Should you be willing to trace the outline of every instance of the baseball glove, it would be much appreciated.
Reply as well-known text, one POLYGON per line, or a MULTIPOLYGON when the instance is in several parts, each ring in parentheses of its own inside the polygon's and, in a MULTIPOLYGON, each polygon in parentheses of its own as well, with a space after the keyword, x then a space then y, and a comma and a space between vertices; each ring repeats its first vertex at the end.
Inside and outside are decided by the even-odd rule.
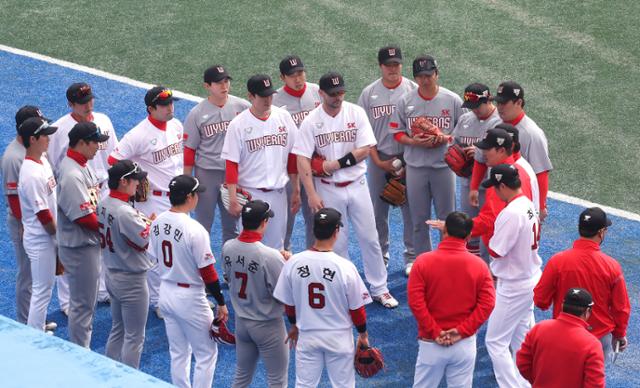
POLYGON ((446 153, 445 152, 444 160, 451 169, 455 174, 461 177, 470 177, 472 174, 474 159, 469 157, 467 153, 462 146, 456 143, 449 147, 446 153))
POLYGON ((398 178, 389 178, 380 195, 380 198, 387 203, 394 206, 400 206, 406 203, 406 187, 404 183, 398 178))
POLYGON ((136 191, 134 198, 135 202, 147 202, 149 193, 150 185, 148 180, 145 176, 145 178, 141 179, 137 188, 136 191))
POLYGON ((320 177, 326 177, 331 176, 324 170, 323 166, 323 162, 327 159, 325 157, 319 154, 314 152, 314 153, 311 160, 311 167, 313 176, 320 177))
POLYGON ((413 138, 429 139, 431 142, 429 147, 437 147, 441 145, 445 136, 439 127, 434 124, 424 116, 421 116, 414 120, 411 126, 411 134, 413 138))
POLYGON ((224 322, 214 319, 211 325, 210 330, 210 338, 213 339, 216 343, 230 345, 235 345, 236 341, 235 337, 227 328, 224 322))
MULTIPOLYGON (((236 185, 236 197, 238 202, 240 206, 244 206, 247 202, 251 200, 251 194, 247 191, 236 185)), ((229 211, 230 205, 229 195, 229 191, 227 185, 223 184, 220 189, 220 193, 223 204, 226 210, 229 211)))
POLYGON ((356 351, 354 362, 355 370, 361 377, 366 378, 371 377, 378 373, 382 369, 384 368, 384 359, 380 350, 374 347, 359 347, 356 351))

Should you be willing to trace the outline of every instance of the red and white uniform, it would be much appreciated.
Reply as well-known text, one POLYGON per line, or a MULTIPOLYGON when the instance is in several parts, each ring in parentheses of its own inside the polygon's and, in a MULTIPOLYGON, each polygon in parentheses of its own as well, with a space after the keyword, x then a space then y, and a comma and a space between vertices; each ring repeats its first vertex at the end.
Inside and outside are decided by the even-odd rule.
POLYGON ((296 324, 299 329, 299 337, 296 348, 296 387, 314 387, 318 384, 325 365, 333 387, 355 387, 355 373, 353 360, 355 352, 352 329, 354 324, 354 313, 365 319, 364 306, 372 301, 356 268, 352 263, 333 252, 323 252, 308 250, 292 256, 285 264, 283 268, 274 291, 274 297, 286 305, 295 307, 296 324))
MULTIPOLYGON (((339 211, 346 221, 334 247, 336 254, 348 258, 348 230, 351 225, 355 230, 362 255, 365 276, 371 287, 371 295, 376 296, 388 293, 387 274, 377 233, 373 209, 365 174, 367 170, 366 159, 353 166, 336 170, 331 177, 314 178, 314 184, 318 195, 322 198, 324 206, 333 208, 339 211)), ((344 101, 340 112, 334 117, 327 114, 322 105, 315 109, 306 117, 301 126, 299 139, 294 146, 293 153, 310 159, 315 151, 330 161, 339 159, 357 148, 376 145, 376 140, 366 113, 360 106, 344 101)))
POLYGON ((496 304, 488 322, 485 344, 493 363, 494 372, 499 387, 530 387, 518 372, 510 348, 517 352, 533 320, 533 289, 540 277, 540 267, 542 262, 538 254, 538 246, 540 229, 538 216, 532 201, 523 194, 519 194, 508 203, 495 220, 495 231, 489 243, 489 252, 494 259, 490 265, 491 271, 498 278, 496 290, 496 304))
POLYGON ((514 161, 515 161, 514 165, 520 170, 521 169, 525 171, 528 177, 531 190, 531 199, 538 214, 540 214, 540 191, 538 181, 532 166, 525 158, 524 159, 518 151, 512 155, 514 161))
POLYGON ((205 292, 205 287, 200 270, 215 263, 214 257, 211 251, 209 234, 203 226, 187 214, 170 211, 166 211, 156 218, 151 225, 148 253, 158 261, 162 280, 160 288, 159 307, 163 315, 170 348, 172 383, 179 387, 211 387, 217 360, 217 345, 209 336, 209 329, 213 319, 213 313, 208 304, 205 292), (189 379, 192 351, 196 360, 193 383, 189 379))
POLYGON ((237 177, 230 178, 232 174, 227 164, 227 183, 234 183, 246 190, 252 195, 252 199, 259 199, 269 203, 275 215, 265 233, 262 242, 266 245, 275 249, 283 249, 287 218, 287 199, 285 186, 289 181, 289 174, 297 173, 297 169, 289 162, 292 149, 299 131, 290 114, 284 109, 272 106, 270 116, 264 120, 258 118, 248 109, 237 115, 229 124, 221 155, 222 158, 237 165, 237 177))
POLYGON ((566 313, 561 313, 557 318, 539 323, 529 332, 516 356, 516 361, 519 371, 534 387, 555 388, 579 387, 600 388, 605 387, 605 376, 604 355, 599 341, 588 332, 588 323, 576 316, 566 313))

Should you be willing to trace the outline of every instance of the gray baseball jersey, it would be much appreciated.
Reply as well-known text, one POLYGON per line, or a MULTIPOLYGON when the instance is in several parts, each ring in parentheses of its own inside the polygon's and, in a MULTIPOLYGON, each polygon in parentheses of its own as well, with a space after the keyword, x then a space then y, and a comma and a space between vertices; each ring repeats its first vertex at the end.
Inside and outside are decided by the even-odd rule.
POLYGON ((285 261, 278 250, 265 246, 262 242, 243 242, 236 238, 226 242, 222 248, 223 264, 223 271, 228 280, 230 296, 236 315, 246 319, 264 321, 279 318, 283 313, 283 305, 272 296, 285 261))
POLYGON ((519 131, 519 141, 521 145, 521 154, 531 165, 536 174, 546 171, 550 171, 554 168, 549 158, 548 145, 546 137, 542 129, 528 116, 524 115, 518 123, 514 124, 519 131))
POLYGON ((59 246, 71 247, 78 247, 90 245, 96 245, 100 243, 98 234, 75 223, 74 221, 95 211, 98 203, 98 195, 99 191, 97 178, 91 167, 87 163, 83 166, 76 161, 67 156, 62 161, 59 168, 58 197, 58 221, 57 238, 59 246))
POLYGON ((358 100, 358 105, 362 107, 366 112, 377 140, 377 150, 388 155, 398 155, 403 153, 403 146, 393 139, 393 134, 389 131, 389 127, 392 115, 397 108, 397 103, 406 93, 417 88, 417 84, 407 78, 403 77, 399 85, 395 89, 390 89, 384 86, 381 78, 368 85, 362 92, 358 100))
POLYGON ((284 86, 277 90, 277 92, 273 97, 272 105, 280 107, 288 111, 291 115, 297 127, 299 128, 303 120, 309 113, 311 111, 321 104, 321 99, 318 91, 320 87, 316 84, 307 82, 304 94, 300 97, 293 96, 285 91, 284 86))
MULTIPOLYGON (((8 145, 2 157, 1 165, 2 175, 2 181, 5 195, 18 195, 18 183, 20 168, 25 157, 26 151, 23 145, 14 138, 8 145)), ((11 214, 8 210, 6 214, 11 214)))
MULTIPOLYGON (((496 108, 488 118, 480 120, 474 113, 470 111, 461 115, 452 133, 455 139, 455 142, 466 147, 470 146, 484 138, 487 130, 491 129, 502 122, 496 108)), ((475 155, 475 160, 484 164, 484 159, 480 150, 476 150, 475 155)))
POLYGON ((151 268, 153 264, 146 253, 148 244, 150 225, 139 211, 132 207, 130 203, 125 200, 109 195, 100 202, 97 211, 101 234, 104 238, 102 248, 104 264, 108 269, 130 272, 143 272, 151 268))
MULTIPOLYGON (((392 115, 390 123, 390 130, 393 134, 401 132, 410 134, 410 128, 413 121, 419 117, 424 116, 440 128, 444 134, 451 134, 459 118, 465 111, 462 107, 462 99, 456 94, 445 88, 440 86, 435 97, 427 100, 418 93, 418 88, 407 93, 399 100, 397 110, 392 115)), ((442 168, 447 166, 443 159, 448 145, 444 144, 435 148, 427 148, 416 146, 407 146, 404 150, 404 157, 407 164, 413 167, 423 167, 442 168)))
POLYGON ((229 94, 228 102, 222 107, 214 105, 206 99, 197 104, 189 113, 184 123, 184 146, 196 150, 196 165, 202 168, 212 170, 225 170, 225 162, 220 156, 224 142, 225 135, 230 121, 243 111, 249 107, 250 103, 244 99, 229 94))

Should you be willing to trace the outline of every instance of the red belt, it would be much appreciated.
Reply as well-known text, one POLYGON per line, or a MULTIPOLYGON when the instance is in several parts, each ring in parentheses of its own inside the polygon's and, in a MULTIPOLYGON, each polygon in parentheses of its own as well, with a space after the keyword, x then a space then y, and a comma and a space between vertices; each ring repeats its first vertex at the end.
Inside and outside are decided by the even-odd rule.
POLYGON ((169 192, 167 192, 156 190, 154 190, 150 193, 155 196, 166 196, 168 197, 170 195, 169 192))
POLYGON ((274 191, 273 189, 261 188, 257 188, 257 190, 259 190, 263 192, 270 192, 274 191))
POLYGON ((328 185, 334 185, 337 187, 345 187, 349 185, 355 181, 336 182, 332 182, 322 179, 320 179, 321 182, 328 185))
POLYGON ((180 287, 186 288, 190 288, 190 284, 184 283, 178 283, 176 284, 180 287))

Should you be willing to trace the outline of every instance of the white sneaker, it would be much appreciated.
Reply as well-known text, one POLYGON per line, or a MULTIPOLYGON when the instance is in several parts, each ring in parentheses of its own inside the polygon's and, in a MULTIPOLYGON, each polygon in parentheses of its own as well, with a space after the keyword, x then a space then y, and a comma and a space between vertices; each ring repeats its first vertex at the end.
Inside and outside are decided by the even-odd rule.
POLYGON ((68 318, 69 312, 69 308, 67 307, 65 308, 61 308, 60 310, 63 314, 64 315, 68 318))
POLYGON ((45 331, 45 334, 49 336, 53 336, 54 334, 54 332, 52 331, 45 331))
POLYGON ((56 322, 50 321, 52 322, 46 322, 45 327, 44 325, 44 330, 46 331, 50 331, 52 332, 56 330, 58 326, 56 322))
POLYGON ((405 271, 404 269, 405 275, 405 276, 409 277, 413 264, 412 262, 405 264, 405 271))
POLYGON ((373 296, 373 300, 379 303, 384 307, 390 309, 397 307, 400 303, 388 292, 377 296, 373 296))
POLYGON ((154 311, 158 319, 159 319, 163 320, 164 318, 164 317, 160 309, 158 308, 160 307, 155 307, 154 311))

